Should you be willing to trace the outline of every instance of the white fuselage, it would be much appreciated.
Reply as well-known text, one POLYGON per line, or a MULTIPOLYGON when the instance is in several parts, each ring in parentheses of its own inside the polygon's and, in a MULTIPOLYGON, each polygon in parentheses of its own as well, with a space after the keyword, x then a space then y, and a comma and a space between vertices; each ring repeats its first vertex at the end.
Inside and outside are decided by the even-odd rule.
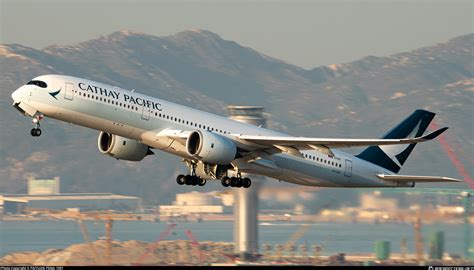
MULTIPOLYGON (((41 88, 35 85, 23 85, 11 95, 15 103, 21 103, 20 107, 29 115, 40 113, 49 117, 117 135, 138 141, 151 147, 188 159, 192 158, 187 153, 183 145, 165 137, 155 136, 166 130, 179 130, 183 131, 206 130, 230 138, 234 134, 280 136, 289 136, 275 131, 235 121, 230 119, 119 88, 76 77, 57 75, 46 75, 35 78, 47 82, 47 88, 41 88), (55 95, 51 94, 60 91, 55 95)), ((393 182, 379 179, 374 174, 393 174, 383 168, 349 154, 336 150, 332 150, 334 154, 333 158, 318 151, 301 151, 302 156, 291 155, 283 152, 261 152, 260 155, 265 155, 265 160, 261 162, 251 162, 235 160, 242 172, 266 176, 300 185, 335 187, 390 187, 401 186, 393 182)), ((253 148, 248 145, 238 145, 242 148, 253 148)))

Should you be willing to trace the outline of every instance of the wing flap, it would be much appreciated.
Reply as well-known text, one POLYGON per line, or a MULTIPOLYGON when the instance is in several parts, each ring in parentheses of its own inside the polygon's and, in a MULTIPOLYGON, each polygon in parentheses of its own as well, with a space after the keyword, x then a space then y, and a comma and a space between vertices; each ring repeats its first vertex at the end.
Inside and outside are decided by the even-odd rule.
POLYGON ((458 179, 446 177, 438 176, 426 176, 404 175, 392 175, 376 174, 376 176, 380 179, 393 181, 400 182, 462 182, 464 181, 458 179))

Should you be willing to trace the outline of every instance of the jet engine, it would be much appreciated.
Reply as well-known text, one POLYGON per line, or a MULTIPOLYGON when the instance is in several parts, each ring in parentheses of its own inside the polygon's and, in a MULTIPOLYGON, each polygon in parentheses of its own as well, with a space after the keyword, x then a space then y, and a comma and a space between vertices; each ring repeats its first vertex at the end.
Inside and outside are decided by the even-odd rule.
POLYGON ((100 132, 98 139, 98 147, 101 153, 108 155, 114 158, 119 159, 131 161, 141 161, 145 156, 153 154, 147 145, 142 144, 135 140, 128 139, 123 137, 108 133, 104 132, 100 132))
POLYGON ((206 131, 193 131, 189 136, 186 142, 186 150, 189 155, 208 163, 222 165, 227 165, 231 163, 235 158, 237 153, 237 148, 233 141, 223 136, 206 131))

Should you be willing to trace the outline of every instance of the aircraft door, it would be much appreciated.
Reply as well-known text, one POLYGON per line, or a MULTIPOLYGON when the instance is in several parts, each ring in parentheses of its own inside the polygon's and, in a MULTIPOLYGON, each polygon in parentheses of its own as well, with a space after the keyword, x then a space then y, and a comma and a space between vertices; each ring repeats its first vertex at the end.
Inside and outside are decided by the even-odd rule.
POLYGON ((352 161, 347 159, 345 161, 345 171, 344 175, 347 177, 351 177, 352 173, 352 161))
POLYGON ((142 114, 141 118, 144 120, 148 121, 150 118, 150 109, 148 107, 144 106, 142 108, 142 114))
POLYGON ((74 94, 74 84, 67 82, 66 81, 65 86, 64 98, 68 100, 73 100, 74 94))

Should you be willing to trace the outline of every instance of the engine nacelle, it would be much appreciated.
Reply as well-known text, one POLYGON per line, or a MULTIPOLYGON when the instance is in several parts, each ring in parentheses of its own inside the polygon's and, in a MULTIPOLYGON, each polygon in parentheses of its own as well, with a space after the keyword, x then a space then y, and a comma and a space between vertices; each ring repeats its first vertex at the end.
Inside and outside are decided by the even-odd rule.
POLYGON ((131 161, 141 161, 144 157, 153 153, 147 145, 142 144, 135 140, 128 139, 123 137, 108 133, 104 132, 100 132, 98 139, 98 147, 101 153, 108 155, 114 158, 119 159, 131 161))
POLYGON ((193 131, 189 136, 186 142, 186 150, 189 155, 198 158, 198 159, 208 163, 222 165, 227 165, 231 163, 235 158, 237 153, 237 148, 233 141, 223 136, 209 132, 205 131, 193 131))

